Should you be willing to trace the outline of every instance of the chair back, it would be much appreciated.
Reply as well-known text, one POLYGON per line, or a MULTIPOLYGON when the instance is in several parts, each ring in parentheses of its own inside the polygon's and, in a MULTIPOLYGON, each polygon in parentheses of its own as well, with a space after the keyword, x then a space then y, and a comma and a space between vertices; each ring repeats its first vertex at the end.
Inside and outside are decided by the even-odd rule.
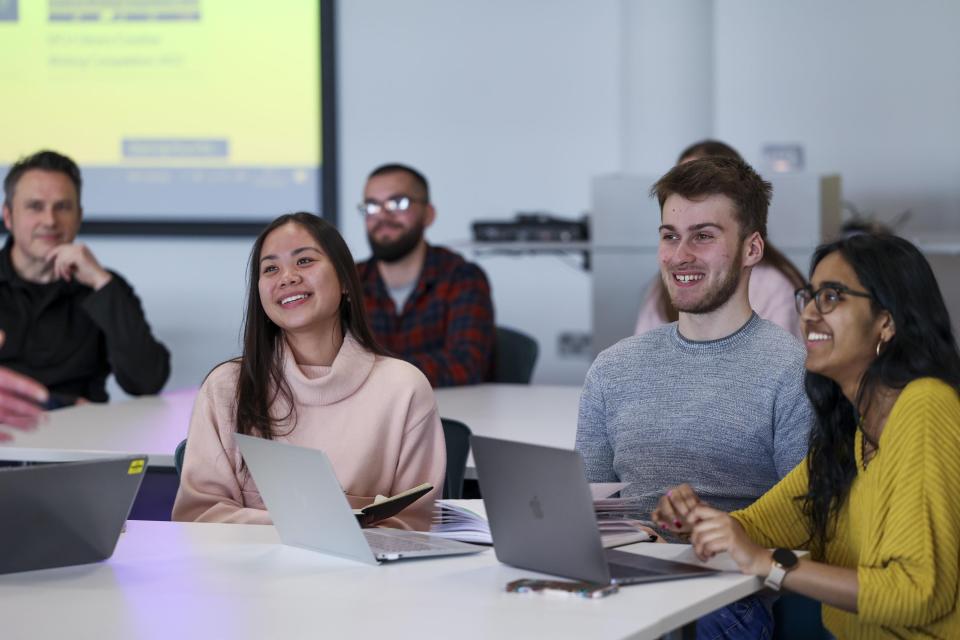
POLYGON ((187 441, 185 438, 177 446, 174 453, 174 459, 177 476, 179 478, 181 474, 185 452, 187 441))
POLYGON ((469 453, 471 431, 465 424, 456 420, 447 418, 441 418, 446 445, 446 461, 447 467, 445 485, 442 494, 442 498, 461 499, 463 492, 463 485, 467 460, 469 453))
POLYGON ((538 344, 534 338, 528 335, 510 328, 498 326, 496 330, 496 344, 494 358, 494 374, 492 382, 522 384, 530 383, 539 352, 538 344))

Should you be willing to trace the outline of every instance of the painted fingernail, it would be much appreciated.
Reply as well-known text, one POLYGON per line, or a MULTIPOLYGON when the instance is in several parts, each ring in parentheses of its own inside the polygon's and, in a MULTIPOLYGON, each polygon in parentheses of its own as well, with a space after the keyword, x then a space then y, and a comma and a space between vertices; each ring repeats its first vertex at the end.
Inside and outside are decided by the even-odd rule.
POLYGON ((680 529, 682 525, 681 521, 677 520, 675 520, 674 523, 675 528, 680 529))
POLYGON ((668 496, 666 497, 672 497, 672 490, 668 490, 666 495, 668 496))
POLYGON ((659 522, 658 521, 658 525, 661 529, 665 529, 668 528, 668 524, 665 522, 661 522, 663 521, 659 522))

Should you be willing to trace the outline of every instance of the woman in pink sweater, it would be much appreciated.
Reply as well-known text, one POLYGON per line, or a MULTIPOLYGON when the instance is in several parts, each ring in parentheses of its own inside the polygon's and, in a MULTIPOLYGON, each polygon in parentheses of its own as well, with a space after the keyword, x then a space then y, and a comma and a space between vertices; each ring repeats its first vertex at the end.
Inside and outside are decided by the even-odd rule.
POLYGON ((445 474, 445 445, 435 398, 426 377, 413 365, 386 355, 373 338, 364 315, 361 287, 350 251, 336 229, 311 213, 281 215, 259 235, 251 252, 243 356, 216 367, 204 381, 194 406, 179 490, 173 510, 173 520, 250 523, 272 522, 236 445, 234 433, 249 434, 326 451, 352 507, 368 505, 377 494, 391 495, 430 481, 435 489, 395 517, 380 525, 423 530, 429 529, 434 500, 440 497, 445 474))

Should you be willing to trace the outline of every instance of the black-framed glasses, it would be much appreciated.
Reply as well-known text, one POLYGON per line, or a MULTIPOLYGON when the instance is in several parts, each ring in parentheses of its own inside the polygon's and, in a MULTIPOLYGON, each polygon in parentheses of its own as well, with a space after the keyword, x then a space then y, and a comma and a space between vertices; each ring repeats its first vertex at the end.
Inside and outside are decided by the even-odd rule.
POLYGON ((358 211, 365 217, 369 217, 376 216, 385 211, 392 215, 400 214, 408 210, 413 203, 419 203, 424 204, 428 201, 422 199, 418 199, 408 196, 395 196, 382 201, 369 199, 358 205, 358 211))
POLYGON ((802 314, 807 305, 813 300, 817 310, 822 315, 832 312, 843 299, 843 296, 848 295, 872 299, 872 295, 866 292, 856 291, 838 283, 831 283, 823 286, 815 292, 809 284, 795 291, 795 302, 798 313, 802 314))

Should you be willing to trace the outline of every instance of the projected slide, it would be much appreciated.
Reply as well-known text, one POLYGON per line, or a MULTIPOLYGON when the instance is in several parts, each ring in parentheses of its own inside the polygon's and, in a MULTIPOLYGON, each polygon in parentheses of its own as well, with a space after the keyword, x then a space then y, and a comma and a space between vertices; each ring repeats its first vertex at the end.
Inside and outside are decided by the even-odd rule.
POLYGON ((85 179, 83 200, 87 220, 200 221, 261 221, 290 210, 318 211, 322 168, 319 3, 315 0, 256 2, 229 0, 0 0, 0 74, 2 78, 0 168, 4 172, 17 158, 46 147, 72 156, 80 165, 85 179))

